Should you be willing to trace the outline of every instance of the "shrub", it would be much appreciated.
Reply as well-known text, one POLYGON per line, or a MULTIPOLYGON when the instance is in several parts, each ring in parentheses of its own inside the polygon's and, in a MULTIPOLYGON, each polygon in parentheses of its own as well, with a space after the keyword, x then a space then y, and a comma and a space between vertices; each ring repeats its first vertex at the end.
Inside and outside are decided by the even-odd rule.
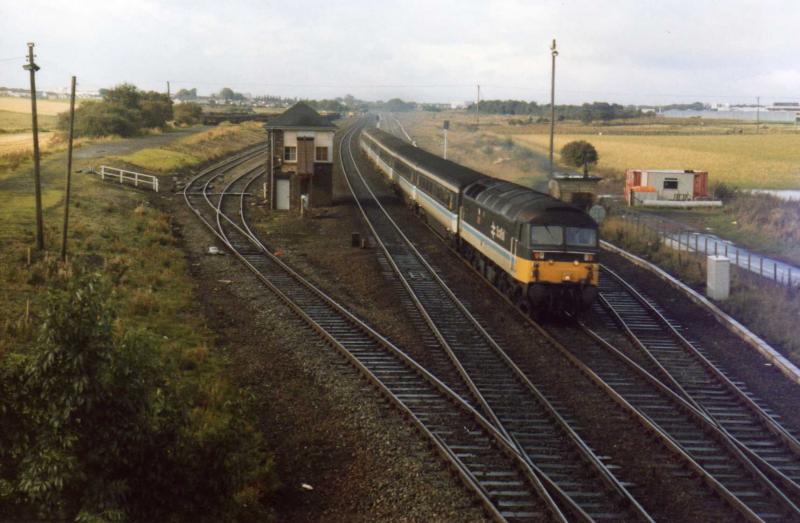
POLYGON ((29 347, 6 354, 0 364, 0 513, 7 517, 24 519, 39 518, 90 521, 207 521, 264 518, 267 514, 261 500, 276 485, 272 465, 259 436, 245 421, 249 407, 247 394, 218 381, 190 386, 182 377, 176 363, 162 354, 153 337, 144 332, 118 332, 106 285, 96 276, 73 279, 61 290, 51 291, 37 340, 29 347))
POLYGON ((202 121, 202 108, 199 104, 191 102, 184 102, 174 107, 174 113, 175 123, 183 125, 193 125, 202 121))

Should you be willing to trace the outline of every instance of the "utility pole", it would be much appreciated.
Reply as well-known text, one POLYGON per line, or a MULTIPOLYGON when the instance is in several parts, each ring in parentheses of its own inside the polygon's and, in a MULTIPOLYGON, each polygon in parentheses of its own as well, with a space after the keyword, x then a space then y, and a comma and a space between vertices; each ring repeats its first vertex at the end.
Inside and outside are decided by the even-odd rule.
POLYGON ((480 86, 478 83, 477 88, 477 92, 476 113, 476 126, 479 126, 479 114, 480 94, 480 86))
POLYGON ((555 107, 554 102, 555 98, 554 94, 555 80, 555 69, 556 59, 558 52, 556 49, 556 40, 553 38, 551 49, 552 58, 551 73, 551 106, 550 129, 549 154, 549 166, 550 176, 552 177, 554 171, 553 167, 554 147, 554 137, 555 115, 555 107))
POLYGON ((760 97, 757 97, 757 117, 756 134, 760 133, 759 132, 760 122, 760 97))
POLYGON ((170 98, 171 92, 170 85, 170 81, 167 81, 167 92, 168 98, 170 98))
POLYGON ((443 157, 446 161, 447 157, 447 137, 449 126, 449 120, 445 120, 443 123, 444 142, 443 143, 443 157))
POLYGON ((66 180, 65 202, 64 211, 64 218, 62 236, 61 258, 62 262, 66 262, 68 229, 69 209, 71 189, 71 175, 72 163, 73 141, 74 128, 75 108, 76 77, 72 75, 71 84, 70 111, 70 118, 68 140, 66 180))
POLYGON ((35 73, 41 68, 34 61, 34 42, 28 42, 28 64, 22 67, 30 72, 30 82, 32 114, 33 152, 34 168, 35 201, 36 215, 36 246, 38 250, 44 250, 42 206, 41 197, 40 162, 40 157, 38 135, 38 122, 36 96, 35 73))

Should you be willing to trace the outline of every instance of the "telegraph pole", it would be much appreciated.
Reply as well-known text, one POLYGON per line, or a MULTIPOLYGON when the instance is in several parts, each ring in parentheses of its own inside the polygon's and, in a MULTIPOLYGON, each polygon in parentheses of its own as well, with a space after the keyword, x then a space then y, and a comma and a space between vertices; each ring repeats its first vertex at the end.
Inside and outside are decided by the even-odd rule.
POLYGON ((38 122, 36 96, 35 73, 41 68, 34 61, 34 42, 28 42, 28 64, 22 67, 30 72, 30 82, 32 114, 33 153, 34 167, 35 202, 36 214, 36 247, 39 251, 44 249, 43 224, 41 194, 40 165, 40 157, 38 135, 38 122))
POLYGON ((757 97, 757 117, 756 134, 760 133, 759 132, 760 122, 760 97, 757 97))
POLYGON ((61 258, 62 262, 66 262, 67 246, 67 240, 71 183, 72 156, 73 148, 73 135, 74 129, 75 107, 76 77, 72 75, 71 84, 70 111, 70 117, 68 141, 66 177, 65 205, 64 210, 64 218, 62 236, 61 258))
POLYGON ((551 106, 550 129, 549 154, 549 165, 550 175, 552 178, 553 172, 554 142, 555 110, 554 100, 555 74, 555 69, 556 59, 558 52, 556 49, 556 40, 553 38, 551 49, 552 58, 551 73, 551 106))
POLYGON ((171 92, 170 85, 170 81, 167 81, 167 92, 168 98, 170 98, 171 92))
POLYGON ((478 83, 477 88, 477 92, 476 113, 476 126, 479 126, 479 114, 480 94, 480 86, 478 83))

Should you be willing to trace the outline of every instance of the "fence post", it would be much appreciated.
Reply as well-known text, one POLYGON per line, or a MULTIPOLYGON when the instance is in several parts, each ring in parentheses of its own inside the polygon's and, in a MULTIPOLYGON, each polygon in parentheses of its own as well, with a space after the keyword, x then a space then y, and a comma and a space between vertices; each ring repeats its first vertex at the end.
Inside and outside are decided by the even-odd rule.
POLYGON ((104 180, 105 174, 105 166, 101 166, 101 173, 100 171, 101 176, 101 180, 105 181, 104 180))
POLYGON ((138 173, 136 172, 134 172, 134 183, 135 187, 138 187, 138 173))
POLYGON ((777 272, 777 262, 773 260, 773 279, 776 283, 778 281, 777 272))
POLYGON ((725 257, 728 257, 728 244, 725 244, 725 257))
POLYGON ((752 253, 748 252, 748 271, 751 271, 751 254, 752 253))
POLYGON ((736 255, 736 265, 738 268, 739 264, 739 252, 740 252, 738 247, 737 246, 736 255))
POLYGON ((792 285, 792 271, 790 266, 788 269, 788 286, 791 287, 792 285))
POLYGON ((155 192, 158 192, 158 187, 159 181, 157 177, 154 177, 153 182, 153 184, 155 192))

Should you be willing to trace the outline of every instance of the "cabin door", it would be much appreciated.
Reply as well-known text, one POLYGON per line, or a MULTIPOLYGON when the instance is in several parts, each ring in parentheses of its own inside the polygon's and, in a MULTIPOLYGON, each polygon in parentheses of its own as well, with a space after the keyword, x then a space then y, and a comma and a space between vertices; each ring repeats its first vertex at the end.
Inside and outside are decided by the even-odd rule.
POLYGON ((297 137, 297 174, 301 175, 306 174, 313 174, 314 156, 314 139, 310 137, 297 137))

